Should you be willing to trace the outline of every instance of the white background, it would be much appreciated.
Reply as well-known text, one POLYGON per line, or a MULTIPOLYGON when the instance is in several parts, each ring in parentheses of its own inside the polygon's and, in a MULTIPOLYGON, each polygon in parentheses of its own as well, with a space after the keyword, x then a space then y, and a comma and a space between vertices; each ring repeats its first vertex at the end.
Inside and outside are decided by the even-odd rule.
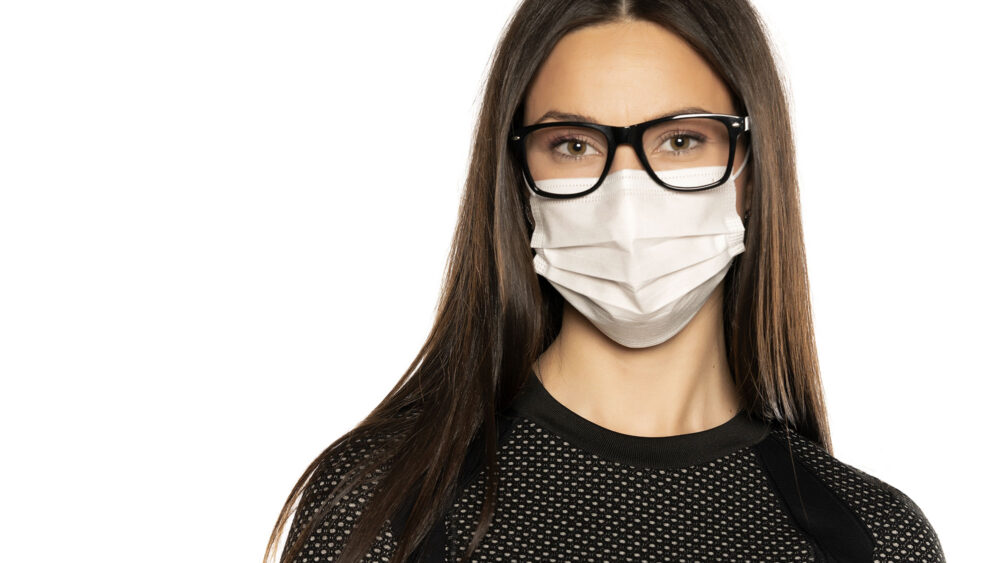
MULTIPOLYGON (((402 375, 429 331, 454 225, 480 90, 492 49, 515 1, 486 2, 47 2, 5 2, 0 10, 0 409, 3 457, 0 501, 6 561, 259 561, 280 506, 310 460, 371 410, 402 375)), ((998 308, 996 292, 998 169, 995 11, 984 2, 839 2, 835 9, 810 2, 758 0, 787 73, 792 97, 815 322, 837 457, 900 488, 917 502, 937 530, 950 561, 979 561, 995 548, 995 474, 998 308)))

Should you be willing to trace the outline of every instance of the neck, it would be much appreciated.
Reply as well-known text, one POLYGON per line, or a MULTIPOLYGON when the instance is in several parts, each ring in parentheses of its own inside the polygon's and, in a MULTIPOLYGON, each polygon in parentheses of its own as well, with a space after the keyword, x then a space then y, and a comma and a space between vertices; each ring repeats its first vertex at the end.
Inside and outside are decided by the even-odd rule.
POLYGON ((565 303, 561 332, 549 347, 539 357, 534 369, 538 378, 552 397, 580 416, 605 428, 624 434, 655 437, 697 432, 723 424, 734 416, 742 405, 727 362, 722 317, 722 292, 724 283, 719 285, 700 310, 684 328, 670 339, 656 346, 634 349, 620 345, 607 337, 569 304, 565 303))

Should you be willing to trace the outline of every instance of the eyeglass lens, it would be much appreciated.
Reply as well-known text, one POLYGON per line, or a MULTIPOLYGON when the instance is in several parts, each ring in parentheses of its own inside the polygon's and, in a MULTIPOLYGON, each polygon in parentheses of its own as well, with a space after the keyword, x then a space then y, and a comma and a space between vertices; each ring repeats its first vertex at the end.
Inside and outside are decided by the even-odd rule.
MULTIPOLYGON (((669 185, 690 189, 712 184, 724 175, 729 153, 729 133, 726 123, 710 118, 682 118, 662 122, 646 129, 642 137, 642 148, 652 169, 669 185), (700 167, 709 167, 689 174, 658 174, 700 167)), ((609 148, 607 139, 599 130, 582 127, 555 126, 536 129, 527 134, 524 141, 528 170, 537 187, 546 192, 572 194, 589 190, 596 184, 605 166, 609 148), (580 180, 567 184, 566 179, 580 180)))

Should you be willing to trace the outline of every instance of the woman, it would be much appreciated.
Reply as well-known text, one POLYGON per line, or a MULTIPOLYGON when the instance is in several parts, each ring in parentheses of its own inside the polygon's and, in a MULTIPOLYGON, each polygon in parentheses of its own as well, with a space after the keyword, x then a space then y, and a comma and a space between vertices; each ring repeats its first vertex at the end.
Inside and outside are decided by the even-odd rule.
POLYGON ((937 535, 918 506, 896 488, 833 457, 814 345, 789 117, 782 85, 759 17, 746 1, 672 0, 668 1, 528 0, 519 7, 499 43, 488 80, 445 288, 432 332, 404 378, 362 423, 332 444, 311 464, 290 495, 272 534, 265 560, 272 555, 297 496, 301 496, 280 561, 609 561, 945 561, 937 535))

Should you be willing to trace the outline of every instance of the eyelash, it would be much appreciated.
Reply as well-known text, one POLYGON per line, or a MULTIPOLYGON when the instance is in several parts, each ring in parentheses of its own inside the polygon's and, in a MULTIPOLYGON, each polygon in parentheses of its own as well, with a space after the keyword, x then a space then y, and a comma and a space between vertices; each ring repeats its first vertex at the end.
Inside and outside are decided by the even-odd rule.
MULTIPOLYGON (((549 146, 550 151, 563 144, 568 141, 578 141, 586 143, 590 146, 594 145, 588 142, 587 139, 569 135, 562 135, 550 141, 549 146)), ((579 157, 574 157, 570 155, 566 155, 561 153, 558 153, 560 157, 573 159, 579 157)))
POLYGON ((684 137, 693 139, 699 142, 705 142, 705 136, 698 133, 687 131, 676 131, 664 136, 660 138, 665 141, 665 140, 674 138, 679 137, 684 137))

